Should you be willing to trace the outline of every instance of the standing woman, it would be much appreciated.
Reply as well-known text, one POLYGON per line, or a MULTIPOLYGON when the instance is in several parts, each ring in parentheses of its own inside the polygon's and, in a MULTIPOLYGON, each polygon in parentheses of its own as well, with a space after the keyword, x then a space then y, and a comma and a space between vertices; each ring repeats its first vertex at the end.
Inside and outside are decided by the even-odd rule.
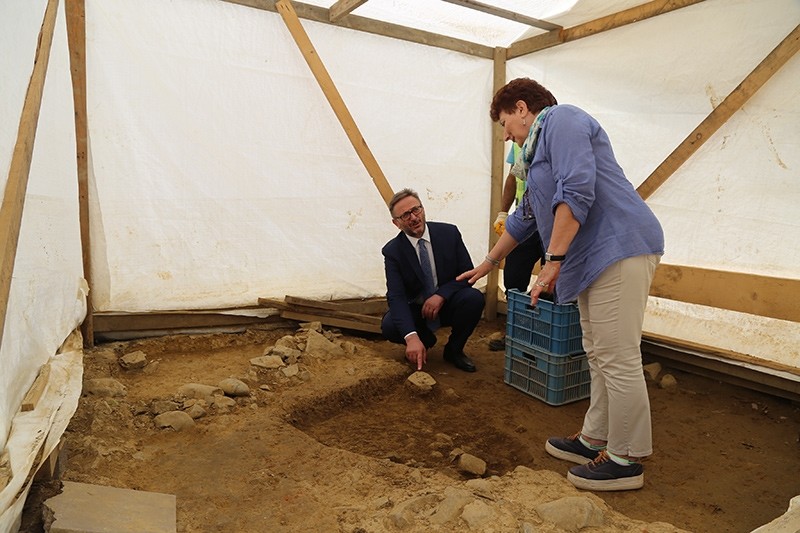
POLYGON ((625 176, 615 158, 608 135, 593 117, 573 105, 558 105, 551 92, 532 79, 522 78, 509 82, 496 93, 490 107, 490 117, 504 128, 505 140, 512 140, 522 147, 522 156, 514 171, 527 179, 527 189, 521 205, 506 219, 506 231, 481 264, 458 277, 473 283, 487 274, 521 242, 538 230, 544 245, 546 261, 531 292, 531 303, 535 306, 542 291, 555 292, 559 303, 577 300, 591 377, 591 399, 580 431, 566 438, 549 438, 544 448, 553 456, 580 464, 569 469, 567 477, 577 488, 600 491, 639 489, 644 483, 642 459, 652 453, 650 408, 642 366, 640 344, 645 308, 653 275, 664 249, 664 236, 659 222, 625 176))

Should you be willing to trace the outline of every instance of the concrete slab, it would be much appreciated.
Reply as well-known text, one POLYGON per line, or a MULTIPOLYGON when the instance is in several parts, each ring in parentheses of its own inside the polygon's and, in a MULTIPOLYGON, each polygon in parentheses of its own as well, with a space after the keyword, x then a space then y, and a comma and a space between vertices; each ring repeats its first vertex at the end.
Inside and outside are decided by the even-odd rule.
POLYGON ((44 530, 49 533, 176 533, 176 499, 174 495, 125 489, 65 481, 62 493, 44 502, 45 512, 54 518, 44 530))

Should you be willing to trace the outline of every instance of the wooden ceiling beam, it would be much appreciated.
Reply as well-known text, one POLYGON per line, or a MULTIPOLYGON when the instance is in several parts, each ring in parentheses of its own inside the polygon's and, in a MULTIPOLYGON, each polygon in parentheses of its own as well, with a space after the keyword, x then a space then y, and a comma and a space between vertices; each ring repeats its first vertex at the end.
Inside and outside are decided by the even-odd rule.
POLYGON ((369 0, 339 0, 331 6, 329 10, 329 20, 331 23, 335 23, 343 17, 348 15, 353 11, 368 1, 369 0))
POLYGON ((656 16, 699 3, 705 0, 655 0, 638 6, 582 24, 556 32, 552 31, 547 34, 535 36, 515 42, 509 47, 508 60, 560 44, 572 41, 656 16))
MULTIPOLYGON (((375 20, 350 14, 340 19, 333 25, 359 31, 449 50, 473 56, 489 59, 493 58, 494 48, 492 47, 400 25, 375 20)), ((329 9, 327 9, 298 2, 291 2, 298 17, 304 19, 331 25, 329 9)), ((220 0, 230 3, 277 13, 276 0, 220 0)))
POLYGON ((491 15, 548 31, 563 29, 559 25, 531 17, 526 16, 512 11, 489 5, 473 0, 443 0, 443 1, 471 9, 483 12, 491 15))

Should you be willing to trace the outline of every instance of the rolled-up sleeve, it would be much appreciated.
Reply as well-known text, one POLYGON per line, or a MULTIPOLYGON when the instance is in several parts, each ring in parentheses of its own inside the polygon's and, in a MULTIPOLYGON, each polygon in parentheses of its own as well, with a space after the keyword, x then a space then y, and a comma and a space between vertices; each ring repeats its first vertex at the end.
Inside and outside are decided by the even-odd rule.
POLYGON ((553 112, 545 131, 555 187, 555 192, 550 207, 553 214, 560 203, 567 203, 577 221, 582 225, 586 222, 589 210, 594 202, 597 171, 594 153, 592 145, 593 125, 585 115, 576 113, 574 109, 558 107, 553 112))

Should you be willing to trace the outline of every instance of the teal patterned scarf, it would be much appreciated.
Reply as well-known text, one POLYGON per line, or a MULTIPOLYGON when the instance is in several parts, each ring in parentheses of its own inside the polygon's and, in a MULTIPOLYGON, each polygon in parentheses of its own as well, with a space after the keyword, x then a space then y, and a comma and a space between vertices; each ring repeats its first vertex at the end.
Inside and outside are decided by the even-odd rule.
POLYGON ((549 106, 542 109, 536 117, 529 131, 528 136, 523 145, 519 156, 512 167, 511 172, 515 177, 526 182, 528 169, 533 158, 538 141, 538 135, 541 128, 541 124, 546 114, 552 108, 549 106))

